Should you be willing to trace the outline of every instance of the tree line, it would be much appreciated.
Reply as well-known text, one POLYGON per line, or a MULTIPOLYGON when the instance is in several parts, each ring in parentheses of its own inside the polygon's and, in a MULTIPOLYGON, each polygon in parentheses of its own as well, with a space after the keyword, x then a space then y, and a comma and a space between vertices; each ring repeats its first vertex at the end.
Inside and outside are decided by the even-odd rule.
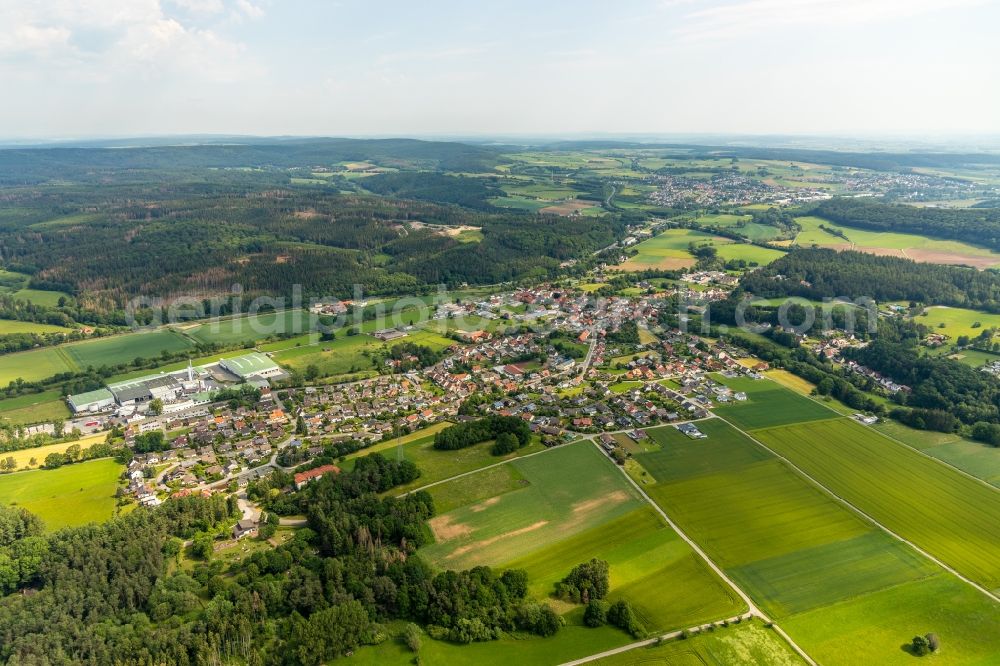
POLYGON ((900 232, 961 241, 1000 250, 1000 208, 951 208, 921 207, 898 204, 888 204, 876 200, 861 198, 835 198, 820 203, 814 210, 815 215, 846 226, 876 231, 900 232))
POLYGON ((527 445, 530 441, 531 433, 529 425, 523 420, 517 417, 511 416, 490 415, 480 419, 460 423, 438 431, 434 437, 434 448, 440 450, 455 450, 465 448, 486 441, 497 439, 504 434, 512 435, 516 440, 519 448, 527 445))
POLYGON ((741 281, 741 290, 763 298, 795 296, 813 300, 845 297, 852 300, 865 297, 880 301, 910 301, 1000 312, 1000 275, 991 271, 981 271, 970 268, 923 263, 896 257, 880 256, 852 251, 836 251, 828 249, 797 249, 760 270, 745 275, 741 281))

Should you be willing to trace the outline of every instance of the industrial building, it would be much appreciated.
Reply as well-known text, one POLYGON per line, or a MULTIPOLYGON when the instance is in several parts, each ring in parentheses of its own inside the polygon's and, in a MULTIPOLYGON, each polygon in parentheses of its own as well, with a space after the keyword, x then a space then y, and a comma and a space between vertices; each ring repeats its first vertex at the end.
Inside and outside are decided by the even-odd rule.
POLYGON ((216 366, 241 380, 255 384, 266 384, 268 379, 283 376, 284 371, 268 357, 259 353, 251 353, 195 368, 190 365, 184 370, 145 376, 113 383, 104 388, 67 397, 68 404, 75 414, 115 411, 120 415, 128 415, 146 411, 149 403, 156 399, 162 401, 164 413, 174 413, 210 402, 212 390, 221 388, 210 369, 216 366))
POLYGON ((91 412, 97 412, 105 410, 115 406, 116 400, 112 392, 105 388, 101 388, 96 390, 69 396, 67 399, 70 407, 74 413, 91 412))
POLYGON ((282 369, 263 353, 254 352, 249 354, 220 360, 219 365, 224 369, 243 380, 277 377, 283 374, 282 369))

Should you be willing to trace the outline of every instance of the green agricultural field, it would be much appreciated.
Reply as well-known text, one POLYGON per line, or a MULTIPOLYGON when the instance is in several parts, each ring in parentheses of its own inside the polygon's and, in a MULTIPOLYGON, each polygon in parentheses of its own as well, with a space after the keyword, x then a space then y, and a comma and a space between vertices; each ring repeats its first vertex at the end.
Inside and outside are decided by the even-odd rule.
MULTIPOLYGON (((671 465, 649 464, 663 480, 645 491, 765 609, 775 616, 796 641, 823 664, 896 663, 885 656, 887 648, 896 651, 915 634, 947 631, 957 640, 965 636, 963 626, 976 627, 982 634, 990 632, 1000 608, 967 584, 949 588, 943 595, 938 580, 956 581, 914 550, 886 535, 778 460, 733 462, 735 447, 760 446, 733 435, 731 447, 700 448, 696 440, 685 446, 667 440, 661 452, 636 455, 638 462, 662 460, 664 451, 679 445, 671 465), (874 600, 891 598, 898 590, 907 590, 907 597, 874 609, 874 600), (726 471, 707 474, 693 462, 707 459, 726 471), (961 602, 947 608, 950 595, 961 602), (840 655, 835 651, 838 640, 844 648, 840 655), (921 631, 910 620, 920 618, 921 631), (690 469, 690 478, 683 478, 684 469, 690 469)), ((827 420, 803 424, 813 426, 841 422, 827 420)), ((950 663, 989 663, 963 658, 950 663)), ((985 644, 1000 642, 994 631, 985 644)), ((964 654, 961 646, 956 646, 955 656, 964 654)), ((790 428, 777 428, 762 432, 776 432, 790 428)))
POLYGON ((885 419, 871 427, 874 429, 913 448, 920 450, 928 450, 943 444, 961 440, 961 436, 954 433, 944 433, 910 428, 896 421, 885 419))
POLYGON ((576 564, 594 558, 604 559, 610 564, 611 600, 628 599, 650 632, 659 632, 735 615, 746 610, 745 604, 659 517, 650 506, 645 506, 618 518, 554 543, 531 554, 505 563, 505 568, 520 568, 528 572, 531 596, 542 598, 551 595, 555 585, 576 564))
POLYGON ((881 523, 989 589, 1000 587, 1000 523, 995 519, 1000 513, 1000 493, 904 446, 890 440, 851 420, 841 418, 757 431, 753 435, 829 489, 881 523))
POLYGON ((712 243, 717 246, 734 242, 729 239, 692 229, 678 228, 667 230, 652 238, 644 241, 633 247, 638 253, 616 268, 620 270, 637 271, 653 269, 673 269, 691 266, 696 262, 688 250, 691 243, 712 243))
POLYGON ((700 226, 709 226, 723 228, 735 227, 742 223, 746 223, 753 219, 751 215, 741 215, 720 213, 718 214, 709 214, 700 216, 695 219, 694 223, 700 226))
POLYGON ((58 307, 60 298, 64 298, 68 301, 72 301, 72 297, 68 294, 63 292, 32 289, 25 288, 17 291, 12 294, 15 299, 20 300, 28 301, 36 305, 51 307, 58 307))
POLYGON ((752 222, 752 216, 748 215, 726 214, 712 214, 701 216, 695 219, 694 223, 703 227, 727 229, 739 234, 753 241, 768 241, 778 239, 781 235, 781 231, 776 227, 752 222))
POLYGON ((660 445, 660 450, 641 455, 639 462, 659 483, 685 479, 703 475, 738 470, 757 462, 772 459, 772 455, 762 448, 753 444, 746 436, 719 419, 705 419, 696 424, 701 431, 707 435, 707 439, 691 439, 672 426, 665 426, 646 430, 647 434, 660 445))
POLYGON ((885 254, 934 263, 971 265, 980 268, 1000 267, 1000 255, 988 249, 957 241, 934 239, 913 234, 870 231, 842 226, 830 221, 812 216, 795 218, 802 228, 793 243, 805 247, 818 246, 839 249, 851 249, 878 254, 885 254), (819 229, 821 225, 841 232, 846 238, 819 229))
POLYGON ((49 530, 106 520, 112 516, 116 503, 115 494, 123 467, 109 458, 65 466, 55 470, 40 470, 21 472, 0 476, 0 502, 22 506, 42 518, 49 530))
POLYGON ((437 351, 443 350, 456 344, 455 340, 448 338, 434 330, 411 330, 407 337, 384 345, 389 348, 395 345, 409 342, 414 344, 428 347, 437 351))
POLYGON ((25 287, 30 279, 29 275, 0 268, 0 293, 12 293, 25 287))
MULTIPOLYGON (((512 454, 504 457, 493 456, 490 452, 490 443, 486 442, 455 451, 441 451, 433 448, 433 431, 453 424, 437 424, 430 428, 419 431, 410 436, 421 435, 412 439, 405 437, 377 444, 348 457, 348 466, 354 458, 378 451, 386 457, 410 460, 421 470, 421 476, 412 483, 398 487, 392 492, 399 494, 432 484, 509 460, 546 450, 537 440, 512 454)), ((444 499, 439 493, 438 500, 446 503, 457 501, 444 499)), ((456 494, 460 494, 458 488, 466 487, 464 482, 456 487, 456 494)))
POLYGON ((995 664, 1000 653, 1000 606, 968 585, 948 574, 941 574, 931 579, 907 583, 789 618, 781 623, 797 643, 820 663, 831 666, 865 664, 912 666, 922 661, 902 649, 915 636, 932 632, 938 635, 942 646, 938 653, 922 659, 936 664, 959 665, 978 665, 995 664))
POLYGON ((227 345, 257 341, 271 336, 295 333, 308 333, 312 328, 312 321, 308 312, 304 310, 285 310, 278 312, 269 312, 217 320, 189 327, 182 327, 185 334, 200 342, 227 345))
POLYGON ((485 469, 478 473, 465 476, 432 487, 428 489, 434 501, 435 511, 439 514, 446 513, 464 506, 477 503, 525 487, 530 483, 514 465, 504 464, 485 469))
POLYGON ((65 327, 31 322, 27 322, 14 320, 0 319, 0 335, 25 334, 67 333, 73 330, 65 327))
POLYGON ((523 184, 512 184, 504 185, 502 189, 512 196, 532 197, 546 200, 550 202, 560 200, 573 198, 580 193, 573 188, 554 183, 550 184, 546 183, 525 183, 523 184))
POLYGON ((64 351, 64 345, 55 347, 47 347, 29 351, 9 354, 0 356, 0 384, 5 385, 19 378, 29 382, 36 381, 49 378, 57 374, 79 370, 64 351))
POLYGON ((865 593, 937 574, 942 570, 916 551, 880 531, 872 531, 860 536, 814 547, 801 549, 771 558, 732 568, 727 571, 742 588, 754 590, 760 597, 766 610, 775 617, 784 617, 835 603, 865 593))
POLYGON ((281 365, 296 370, 303 371, 310 365, 316 365, 321 376, 329 376, 368 371, 374 371, 374 353, 383 348, 383 343, 368 335, 349 336, 342 334, 332 341, 322 342, 312 345, 304 345, 277 352, 273 355, 273 360, 281 365))
POLYGON ((713 411, 742 429, 752 429, 799 422, 838 417, 837 413, 823 405, 769 380, 756 380, 742 377, 719 379, 735 392, 747 392, 748 400, 741 402, 735 401, 717 406, 713 411))
POLYGON ((887 420, 875 425, 874 429, 889 437, 942 461, 1000 488, 1000 450, 982 443, 967 439, 953 433, 939 433, 931 431, 913 429, 894 421, 887 420))
MULTIPOLYGON (((734 470, 663 483, 646 488, 646 492, 697 542, 722 566, 729 568, 863 535, 871 529, 864 521, 844 508, 833 499, 804 480, 779 460, 771 459, 734 470)), ((641 454, 635 457, 644 466, 646 456, 656 454, 641 454)))
POLYGON ((552 202, 533 198, 529 198, 521 196, 506 196, 504 197, 496 197, 488 199, 489 204, 502 208, 508 208, 531 212, 535 212, 547 206, 552 202))
POLYGON ((0 400, 0 422, 9 423, 13 425, 24 425, 51 421, 70 417, 70 411, 58 389, 41 393, 31 394, 0 400))
MULTIPOLYGON (((273 353, 274 361, 293 370, 304 371, 309 365, 315 365, 321 376, 333 376, 363 372, 370 373, 376 371, 377 353, 389 349, 396 344, 411 343, 424 346, 440 351, 457 343, 433 330, 414 328, 406 337, 386 343, 367 334, 347 335, 345 329, 337 330, 335 339, 330 341, 318 341, 308 335, 263 345, 260 349, 273 353)), ((377 329, 376 322, 366 322, 362 329, 370 332, 377 329)))
POLYGON ((727 666, 737 664, 752 664, 762 666, 794 666, 805 663, 776 632, 755 621, 746 621, 739 624, 704 632, 687 638, 664 642, 660 644, 636 649, 594 661, 594 666, 727 666))
POLYGON ((154 331, 134 333, 68 344, 60 347, 73 362, 80 368, 108 366, 131 362, 136 358, 156 358, 163 352, 179 352, 193 347, 192 343, 185 337, 169 329, 159 329, 154 331))
POLYGON ((479 564, 505 562, 623 515, 642 505, 638 493, 590 442, 565 445, 539 455, 510 462, 528 483, 526 487, 489 498, 435 517, 429 523, 437 541, 420 552, 430 561, 443 568, 465 568, 479 564))
POLYGON ((747 243, 730 243, 717 245, 717 250, 718 256, 727 261, 736 260, 741 260, 760 265, 766 265, 784 256, 785 252, 778 250, 759 246, 747 243))

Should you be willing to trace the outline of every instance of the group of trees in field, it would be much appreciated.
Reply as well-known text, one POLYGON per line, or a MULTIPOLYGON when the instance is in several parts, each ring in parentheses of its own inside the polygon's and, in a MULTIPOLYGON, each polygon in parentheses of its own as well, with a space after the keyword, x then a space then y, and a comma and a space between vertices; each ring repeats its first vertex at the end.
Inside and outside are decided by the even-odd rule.
POLYGON ((640 340, 638 330, 638 326, 635 321, 630 319, 623 322, 618 329, 612 331, 607 334, 606 339, 608 342, 613 343, 636 345, 640 344, 640 340))
POLYGON ((527 445, 530 441, 531 433, 529 425, 522 419, 512 416, 489 415, 483 418, 454 425, 437 432, 434 438, 434 448, 441 450, 457 450, 494 439, 500 444, 500 437, 507 434, 511 437, 504 437, 505 446, 515 446, 510 450, 499 451, 494 447, 494 454, 501 455, 527 445))
POLYGON ((608 624, 620 628, 636 638, 646 635, 646 631, 628 600, 621 599, 611 603, 605 600, 610 590, 609 574, 611 570, 607 561, 595 558, 575 566, 568 575, 556 584, 554 594, 558 598, 568 602, 585 605, 583 620, 586 626, 594 628, 608 624))
POLYGON ((433 365, 443 358, 445 352, 436 350, 426 345, 421 345, 411 342, 403 342, 392 346, 389 350, 388 357, 393 360, 399 362, 398 370, 404 372, 433 365))

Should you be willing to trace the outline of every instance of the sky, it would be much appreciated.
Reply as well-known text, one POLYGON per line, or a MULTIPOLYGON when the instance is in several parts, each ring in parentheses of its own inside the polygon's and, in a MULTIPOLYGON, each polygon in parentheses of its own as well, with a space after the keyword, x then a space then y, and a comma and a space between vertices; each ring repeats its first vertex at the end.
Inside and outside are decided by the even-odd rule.
POLYGON ((0 137, 51 139, 188 134, 374 136, 544 135, 725 133, 867 136, 1000 134, 1000 0, 635 0, 555 2, 542 0, 494 2, 427 0, 0 0, 0 137))

